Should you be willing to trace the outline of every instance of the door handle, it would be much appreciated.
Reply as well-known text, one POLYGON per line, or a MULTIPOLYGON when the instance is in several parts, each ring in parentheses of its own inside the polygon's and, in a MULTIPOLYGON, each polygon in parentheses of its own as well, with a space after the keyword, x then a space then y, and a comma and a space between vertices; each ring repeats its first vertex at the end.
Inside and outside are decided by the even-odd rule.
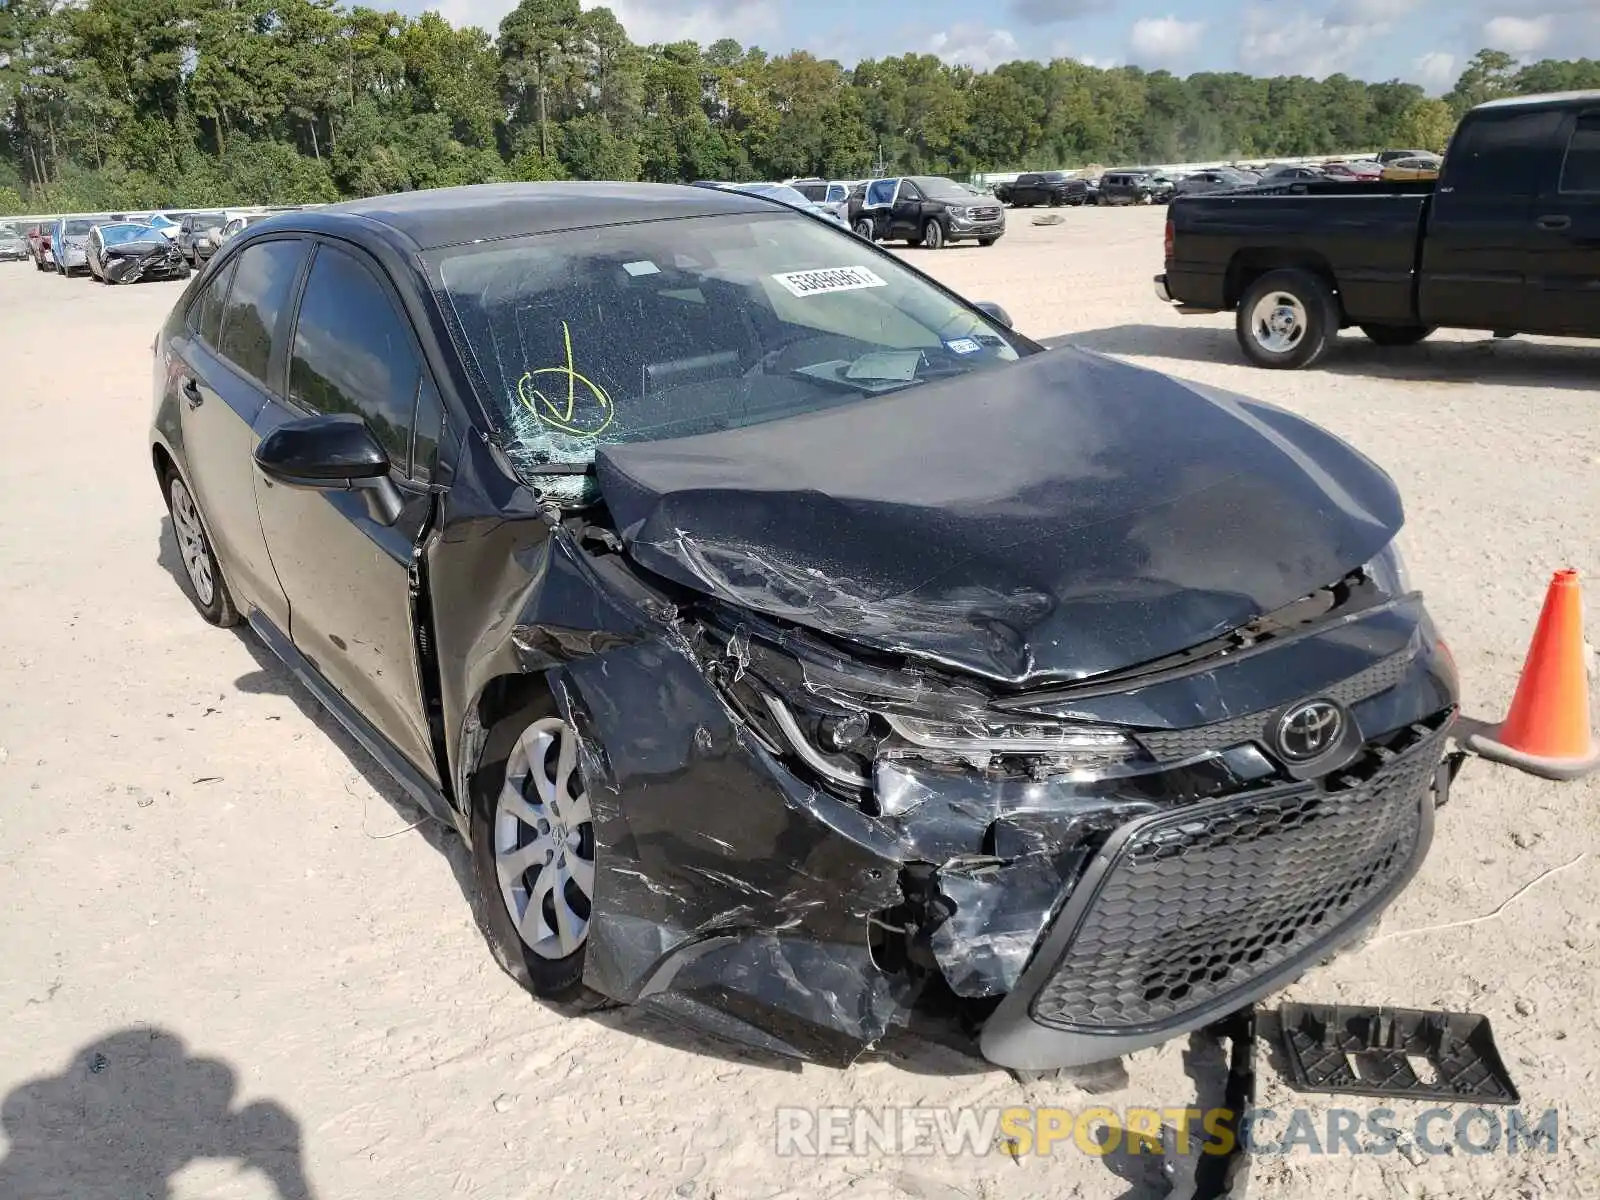
POLYGON ((1564 215, 1550 215, 1539 217, 1536 223, 1541 230, 1560 231, 1570 228, 1572 222, 1570 216, 1564 215))
POLYGON ((191 410, 197 407, 202 403, 204 398, 195 379, 191 377, 185 377, 181 385, 181 390, 191 410))

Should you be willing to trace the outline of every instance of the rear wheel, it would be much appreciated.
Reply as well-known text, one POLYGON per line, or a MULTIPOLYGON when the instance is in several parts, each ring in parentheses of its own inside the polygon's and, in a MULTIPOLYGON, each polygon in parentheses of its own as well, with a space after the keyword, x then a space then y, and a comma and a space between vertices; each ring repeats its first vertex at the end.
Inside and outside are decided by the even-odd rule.
POLYGON ((1295 369, 1311 365, 1322 357, 1338 332, 1339 324, 1338 305, 1327 283, 1315 274, 1297 268, 1269 272, 1248 287, 1236 311, 1236 336, 1246 355, 1258 366, 1276 369, 1295 369))
POLYGON ((935 219, 930 219, 924 226, 920 244, 929 250, 938 250, 943 248, 945 244, 945 239, 942 225, 935 219))
POLYGON ((603 999, 585 991, 581 983, 595 888, 596 847, 588 789, 582 775, 577 734, 559 714, 551 697, 544 697, 492 726, 473 782, 472 857, 480 893, 479 922, 498 961, 509 974, 534 994, 549 999, 585 1001, 590 1008, 603 999))
POLYGON ((1365 324, 1360 326, 1363 333, 1375 344, 1386 347, 1402 347, 1418 344, 1435 332, 1437 327, 1427 326, 1413 326, 1365 324))
POLYGON ((220 627, 229 627, 239 624, 240 617, 224 580, 197 506, 185 482, 175 469, 169 467, 163 476, 163 487, 179 552, 190 586, 191 599, 205 621, 220 627))

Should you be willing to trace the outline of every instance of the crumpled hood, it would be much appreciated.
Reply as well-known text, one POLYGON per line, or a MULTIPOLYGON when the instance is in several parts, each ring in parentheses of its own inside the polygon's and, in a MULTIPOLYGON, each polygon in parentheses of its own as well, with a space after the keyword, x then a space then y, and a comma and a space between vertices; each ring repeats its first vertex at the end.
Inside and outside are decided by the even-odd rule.
POLYGON ((108 257, 139 257, 155 252, 166 252, 171 244, 158 234, 154 238, 118 243, 105 247, 105 252, 108 257))
POLYGON ((1066 347, 1000 367, 796 418, 691 438, 601 447, 597 455, 598 485, 632 559, 648 570, 725 600, 881 651, 897 652, 1007 684, 1079 678, 1139 664, 1187 648, 1335 581, 1382 550, 1403 524, 1402 506, 1392 482, 1377 466, 1335 436, 1281 409, 1066 347))

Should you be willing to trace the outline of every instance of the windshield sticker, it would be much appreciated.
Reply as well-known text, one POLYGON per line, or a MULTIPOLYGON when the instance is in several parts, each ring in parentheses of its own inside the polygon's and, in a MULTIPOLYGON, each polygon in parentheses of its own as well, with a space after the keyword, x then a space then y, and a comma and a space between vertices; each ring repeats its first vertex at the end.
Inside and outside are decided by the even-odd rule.
POLYGON ((523 406, 543 424, 564 433, 579 437, 597 437, 607 429, 614 418, 614 404, 606 390, 576 370, 569 325, 563 320, 562 327, 566 366, 542 368, 525 372, 517 382, 517 395, 523 406), (533 384, 536 377, 557 376, 564 378, 566 385, 564 404, 559 398, 553 400, 533 384), (580 398, 579 384, 588 395, 580 398))
POLYGON ((846 266, 775 274, 771 277, 796 297, 800 297, 886 286, 886 281, 864 266, 846 266))
POLYGON ((623 264, 624 270, 631 276, 636 277, 660 273, 660 269, 653 262, 645 260, 623 264))
POLYGON ((964 337, 945 341, 945 345, 951 352, 962 355, 970 354, 979 352, 982 348, 981 344, 972 338, 964 337))

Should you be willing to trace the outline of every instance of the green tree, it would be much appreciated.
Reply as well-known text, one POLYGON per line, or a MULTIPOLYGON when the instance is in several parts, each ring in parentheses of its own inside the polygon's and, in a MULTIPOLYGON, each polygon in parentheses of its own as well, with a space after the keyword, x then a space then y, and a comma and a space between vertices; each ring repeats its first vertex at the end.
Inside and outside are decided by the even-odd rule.
POLYGON ((1401 147, 1421 149, 1443 153, 1457 124, 1456 114, 1448 103, 1440 99, 1424 98, 1413 103, 1401 116, 1395 128, 1395 143, 1401 147))

